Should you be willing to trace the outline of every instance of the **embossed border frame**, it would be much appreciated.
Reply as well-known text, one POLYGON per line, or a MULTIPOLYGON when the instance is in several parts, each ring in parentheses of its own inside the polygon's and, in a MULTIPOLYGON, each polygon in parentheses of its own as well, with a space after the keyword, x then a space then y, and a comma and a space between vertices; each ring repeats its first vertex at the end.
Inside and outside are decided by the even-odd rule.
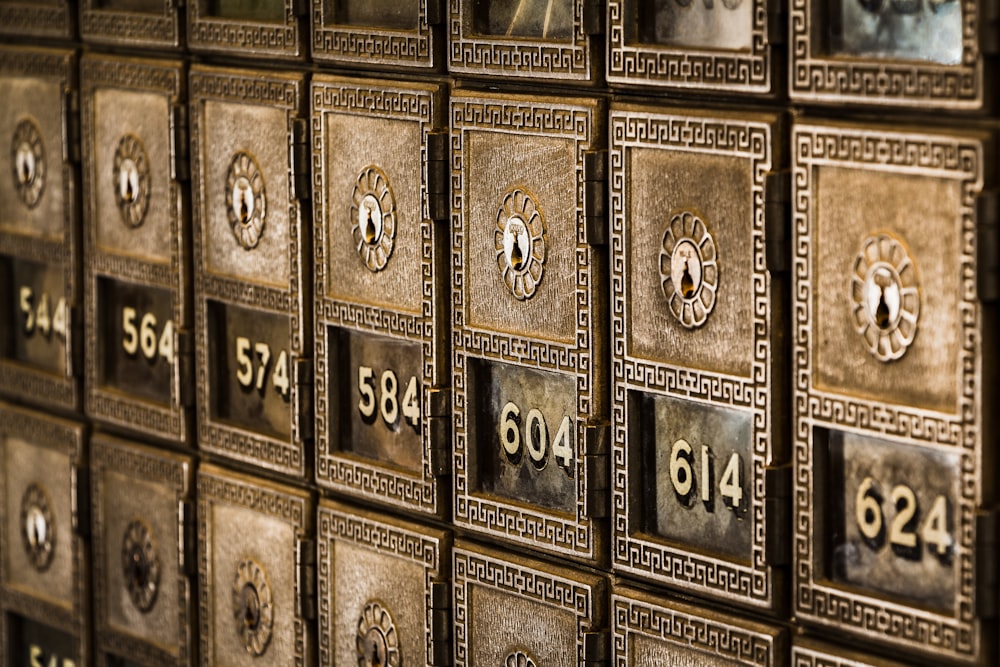
POLYGON ((660 45, 641 42, 630 37, 634 29, 627 24, 636 22, 637 5, 643 0, 608 0, 608 42, 607 81, 614 84, 653 86, 688 91, 716 91, 725 93, 774 94, 780 81, 776 64, 779 60, 768 34, 769 4, 776 0, 746 0, 752 2, 751 49, 718 49, 660 45))
POLYGON ((311 54, 314 61, 349 64, 377 68, 394 67, 418 70, 435 70, 441 66, 441 45, 442 37, 437 23, 431 24, 430 4, 438 4, 443 0, 416 0, 419 4, 417 28, 411 30, 380 28, 342 24, 331 24, 326 21, 326 0, 312 0, 310 18, 311 54))
POLYGON ((787 631, 779 626, 771 627, 707 609, 696 607, 628 588, 615 588, 611 596, 611 612, 613 658, 611 664, 617 667, 629 667, 635 664, 631 636, 642 636, 655 641, 701 652, 706 660, 717 660, 750 667, 779 667, 785 665, 789 640, 787 631))
MULTIPOLYGON (((99 332, 98 302, 100 298, 97 282, 103 277, 170 291, 175 337, 179 340, 178 331, 189 331, 194 322, 189 296, 191 289, 186 220, 188 211, 186 184, 179 182, 174 165, 169 165, 170 177, 165 185, 157 184, 154 205, 163 206, 168 212, 170 224, 170 264, 148 261, 121 253, 101 251, 97 238, 97 191, 106 181, 97 174, 96 124, 94 98, 97 91, 135 91, 159 93, 167 98, 168 108, 176 108, 183 100, 186 78, 182 62, 127 60, 87 55, 81 59, 81 87, 82 177, 85 196, 84 268, 85 272, 85 400, 87 414, 93 418, 150 436, 188 443, 194 426, 192 408, 183 405, 182 380, 193 373, 191 368, 181 369, 182 364, 192 365, 191 352, 185 354, 181 345, 174 344, 177 355, 171 375, 170 404, 160 404, 137 398, 123 391, 103 388, 98 384, 100 347, 109 343, 99 332)), ((163 118, 174 143, 177 137, 172 118, 163 118)), ((173 151, 184 151, 187 147, 173 146, 173 151)))
MULTIPOLYGON (((233 472, 211 465, 202 465, 196 475, 198 564, 198 618, 200 634, 200 664, 204 667, 212 667, 213 649, 212 559, 208 549, 214 535, 208 518, 212 515, 210 504, 223 503, 243 508, 292 525, 297 543, 290 546, 293 553, 298 547, 298 541, 310 539, 315 513, 312 509, 312 495, 301 490, 233 472)), ((294 626, 295 667, 305 667, 313 664, 314 655, 312 635, 313 621, 302 618, 298 610, 286 610, 280 613, 294 613, 294 626)), ((299 602, 310 583, 302 580, 302 569, 296 566, 294 599, 299 602)))
MULTIPOLYGON (((79 656, 84 657, 90 653, 89 619, 91 607, 89 577, 90 560, 84 539, 80 537, 77 527, 73 531, 72 550, 73 607, 70 611, 61 606, 8 587, 7 558, 0 558, 0 656, 4 664, 11 664, 7 614, 13 613, 75 636, 79 656)), ((55 450, 67 456, 73 472, 70 481, 72 502, 79 498, 79 485, 87 483, 78 472, 87 470, 87 426, 0 402, 0 443, 5 446, 4 437, 14 435, 40 447, 55 450)), ((6 550, 5 538, 7 522, 19 511, 6 507, 6 474, 0 474, 0 528, 0 549, 6 550)), ((79 507, 71 507, 73 524, 85 519, 79 507)))
POLYGON ((0 34, 21 38, 26 36, 65 39, 73 39, 76 33, 76 5, 72 0, 60 0, 47 6, 42 5, 35 0, 20 0, 16 1, 6 0, 0 4, 0 34))
POLYGON ((184 562, 191 544, 178 544, 178 577, 174 583, 178 588, 178 633, 175 646, 178 654, 173 655, 160 647, 126 632, 116 630, 108 623, 108 598, 112 589, 110 573, 104 571, 106 548, 117 549, 105 543, 104 502, 104 473, 112 471, 131 476, 135 479, 164 486, 175 493, 176 519, 175 534, 160 535, 160 539, 191 539, 194 516, 186 516, 193 493, 194 459, 101 434, 91 438, 91 503, 93 583, 93 616, 95 624, 95 664, 105 666, 109 663, 107 652, 133 659, 141 659, 142 664, 166 667, 190 664, 193 617, 193 584, 187 573, 193 564, 184 562))
POLYGON ((859 652, 853 648, 846 648, 810 639, 801 640, 797 638, 793 642, 790 663, 791 667, 908 667, 905 663, 893 661, 874 656, 867 652, 859 652))
POLYGON ((976 619, 975 581, 976 503, 985 499, 975 471, 982 470, 984 441, 982 412, 985 400, 976 398, 983 387, 983 313, 976 296, 977 198, 983 188, 987 144, 986 136, 913 132, 901 133, 884 128, 797 124, 792 132, 793 298, 792 302, 794 438, 794 608, 797 618, 919 654, 970 661, 980 654, 988 638, 981 637, 981 622, 976 619), (956 381, 960 391, 953 415, 819 390, 812 384, 814 239, 816 170, 823 166, 920 175, 931 174, 960 183, 961 203, 955 219, 961 225, 956 288, 960 296, 955 315, 961 346, 956 381), (816 427, 850 431, 907 444, 958 451, 960 457, 959 486, 963 493, 956 504, 955 530, 960 546, 955 559, 956 596, 953 613, 939 613, 861 593, 854 586, 833 584, 823 576, 821 536, 815 525, 823 523, 817 495, 822 484, 823 453, 814 438, 816 427))
POLYGON ((304 16, 298 15, 298 5, 301 0, 284 0, 284 19, 280 22, 245 21, 215 17, 209 14, 209 0, 190 0, 187 4, 187 26, 188 48, 194 52, 205 52, 236 55, 240 57, 267 59, 273 58, 300 59, 307 55, 302 32, 308 29, 304 16))
POLYGON ((615 105, 610 113, 610 159, 612 328, 613 414, 612 468, 614 543, 612 559, 615 569, 724 600, 769 609, 779 603, 780 573, 765 561, 768 527, 765 515, 765 468, 774 462, 779 406, 774 395, 776 342, 783 328, 781 321, 771 322, 772 299, 779 296, 766 266, 765 221, 765 176, 780 165, 778 119, 759 115, 744 118, 679 112, 668 113, 650 108, 615 105), (749 376, 741 377, 637 357, 628 350, 629 311, 627 262, 629 241, 627 214, 629 197, 628 152, 636 148, 692 154, 725 155, 746 160, 751 182, 749 207, 753 217, 748 222, 752 259, 753 343, 746 352, 751 363, 749 376), (630 477, 638 468, 640 448, 630 444, 629 393, 637 391, 739 410, 750 417, 753 441, 747 447, 752 468, 751 518, 751 550, 746 563, 711 555, 642 533, 632 526, 638 484, 630 477))
POLYGON ((69 126, 74 121, 67 99, 75 93, 77 85, 77 57, 73 51, 0 46, 0 76, 27 76, 57 79, 64 89, 62 134, 59 151, 51 151, 53 157, 58 156, 62 171, 64 210, 62 240, 40 239, 24 234, 0 231, 0 247, 6 256, 46 265, 55 257, 62 266, 68 317, 65 350, 65 374, 61 375, 0 358, 0 392, 21 401, 25 399, 44 405, 77 411, 82 401, 79 355, 74 352, 82 348, 81 275, 81 230, 79 206, 77 200, 78 176, 71 158, 69 126))
POLYGON ((605 457, 587 450, 589 423, 607 419, 607 351, 600 341, 606 322, 606 256, 587 244, 584 217, 585 184, 583 171, 585 152, 604 147, 598 143, 606 114, 600 102, 552 98, 523 102, 514 97, 471 93, 451 96, 452 332, 453 353, 452 386, 453 421, 454 519, 455 524, 557 554, 601 562, 606 556, 607 521, 591 517, 587 486, 604 474, 605 457), (464 185, 466 153, 464 135, 466 131, 504 132, 524 136, 554 137, 574 140, 576 153, 575 169, 577 234, 575 251, 576 263, 576 344, 568 344, 475 328, 466 324, 465 210, 467 205, 464 185), (469 485, 469 437, 466 414, 469 407, 468 358, 500 362, 504 364, 560 373, 574 378, 577 386, 577 414, 575 418, 576 490, 576 511, 571 519, 559 513, 474 494, 469 485))
POLYGON ((434 663, 434 644, 441 639, 431 631, 441 625, 434 617, 441 611, 434 609, 433 584, 446 581, 449 573, 451 541, 450 533, 421 527, 365 512, 327 500, 321 500, 317 512, 317 571, 319 646, 319 664, 324 665, 335 665, 334 640, 331 630, 333 625, 336 597, 333 585, 333 543, 348 542, 356 546, 368 549, 380 557, 389 556, 411 561, 423 567, 424 571, 426 636, 424 660, 415 662, 429 665, 434 663))
POLYGON ((463 75, 500 75, 506 77, 555 79, 583 83, 597 83, 594 79, 603 72, 599 64, 603 55, 603 43, 588 35, 587 21, 593 19, 584 14, 598 7, 583 0, 573 0, 573 34, 570 42, 560 42, 537 39, 516 39, 485 35, 476 35, 473 26, 475 0, 448 0, 448 72, 463 75))
POLYGON ((184 0, 163 0, 162 11, 158 14, 153 12, 119 11, 100 7, 100 0, 80 0, 80 15, 79 30, 82 41, 102 44, 136 46, 144 48, 155 47, 173 49, 180 48, 183 44, 181 33, 180 20, 177 5, 182 4, 184 0))
POLYGON ((507 558, 495 551, 460 542, 453 550, 453 596, 455 667, 471 664, 469 626, 473 621, 470 609, 470 587, 474 585, 483 586, 573 613, 577 618, 577 660, 579 665, 585 665, 585 634, 606 629, 608 581, 603 577, 552 566, 542 562, 520 557, 507 558))
POLYGON ((827 103, 858 102, 882 105, 906 105, 916 102, 941 109, 978 110, 988 104, 985 87, 984 56, 979 47, 979 33, 983 15, 977 0, 958 0, 961 4, 963 35, 962 63, 954 66, 907 60, 870 58, 842 58, 822 53, 821 29, 825 24, 819 13, 830 0, 790 0, 789 15, 789 95, 794 100, 827 103))
POLYGON ((444 300, 447 285, 450 237, 446 221, 431 221, 428 200, 428 137, 431 132, 445 123, 444 87, 437 85, 404 85, 399 82, 316 76, 311 83, 312 127, 315 299, 315 330, 316 480, 318 485, 374 501, 438 516, 445 512, 447 502, 435 468, 442 453, 451 447, 446 428, 440 426, 449 416, 431 415, 430 391, 448 387, 448 323, 444 300), (328 297, 327 282, 327 196, 326 164, 328 156, 325 119, 330 114, 409 121, 419 124, 422 139, 421 156, 420 219, 422 311, 419 316, 386 307, 328 297), (338 448, 339 434, 329 433, 329 326, 356 332, 367 332, 419 344, 422 352, 422 413, 421 417, 422 469, 417 475, 400 472, 379 462, 345 454, 338 448))
POLYGON ((309 476, 312 463, 305 443, 312 430, 312 409, 300 410, 311 388, 302 386, 297 376, 297 366, 312 350, 310 261, 311 255, 310 228, 303 220, 301 203, 296 196, 294 156, 290 139, 286 179, 289 211, 289 284, 287 288, 278 288, 214 274, 207 269, 204 249, 207 219, 203 156, 209 145, 202 104, 210 100, 225 103, 277 107, 286 111, 288 137, 293 137, 293 127, 303 103, 304 85, 302 76, 192 66, 189 78, 189 121, 192 140, 191 167, 192 224, 194 235, 195 331, 198 440, 198 448, 300 478, 309 476), (211 417, 209 386, 213 376, 208 357, 208 300, 287 316, 289 320, 289 369, 291 389, 289 404, 291 435, 286 439, 272 437, 214 421, 211 417))

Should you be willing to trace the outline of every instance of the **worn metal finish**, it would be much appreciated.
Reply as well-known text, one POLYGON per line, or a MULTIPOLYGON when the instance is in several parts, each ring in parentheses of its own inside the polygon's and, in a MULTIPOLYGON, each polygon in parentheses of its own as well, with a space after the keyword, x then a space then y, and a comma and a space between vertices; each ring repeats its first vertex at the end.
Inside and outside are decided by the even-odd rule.
POLYGON ((197 399, 199 448, 288 475, 305 478, 313 465, 306 448, 312 432, 311 362, 312 345, 310 260, 311 232, 303 222, 308 170, 301 151, 305 149, 305 124, 299 117, 305 91, 299 76, 195 67, 190 74, 195 294, 195 349, 197 353, 197 399))
POLYGON ((603 229, 603 209, 593 210, 591 200, 603 197, 603 106, 587 100, 535 99, 466 93, 452 96, 452 287, 455 522, 462 526, 553 553, 598 562, 606 558, 607 375, 606 338, 606 253, 594 228, 603 229))
POLYGON ((449 433, 449 368, 447 324, 448 236, 445 206, 446 135, 437 129, 446 124, 442 86, 316 76, 312 83, 316 317, 317 484, 369 500, 440 516, 447 510, 440 478, 448 473, 449 433))
POLYGON ((317 555, 320 664, 357 665, 364 667, 417 664, 426 665, 450 664, 451 645, 450 588, 449 583, 451 534, 323 500, 318 511, 317 555))
POLYGON ((995 660, 994 627, 987 611, 995 600, 995 583, 983 568, 993 559, 990 509, 995 501, 989 447, 992 361, 983 336, 994 313, 978 291, 977 275, 992 266, 980 264, 980 243, 991 243, 978 201, 993 172, 991 142, 985 135, 888 130, 802 123, 794 129, 795 321, 795 490, 796 616, 805 623, 824 625, 935 660, 985 664, 995 660), (920 311, 907 346, 897 347, 890 336, 906 310, 913 312, 920 311), (869 265, 889 281, 860 282, 859 249, 869 265), (858 330, 859 318, 887 340, 875 345, 858 330), (859 283, 867 293, 858 306, 859 283))
POLYGON ((308 3, 297 0, 193 0, 186 4, 187 16, 187 43, 191 51, 215 54, 235 54, 242 58, 299 60, 306 55, 304 32, 308 29, 305 14, 308 10, 308 3))
POLYGON ((304 544, 314 549, 311 539, 315 518, 312 497, 307 493, 205 464, 200 467, 197 477, 200 661, 201 665, 257 665, 262 658, 274 664, 313 664, 313 624, 309 612, 314 604, 314 570, 303 566, 304 544))
POLYGON ((0 616, 0 660, 5 664, 28 664, 28 655, 54 656, 74 661, 77 667, 90 664, 90 577, 88 551, 84 540, 86 516, 86 446, 84 425, 0 403, 0 616))
POLYGON ((50 0, 43 2, 36 0, 0 0, 0 35, 19 38, 34 37, 61 39, 71 39, 75 37, 77 29, 77 4, 71 0, 50 0))
POLYGON ((542 562, 460 543, 455 546, 453 560, 454 596, 455 665, 498 665, 522 667, 530 663, 538 665, 575 665, 588 666, 606 663, 608 649, 607 617, 607 582, 603 577, 553 566, 542 562))
POLYGON ((683 665, 687 667, 785 667, 788 663, 788 631, 776 625, 770 626, 704 608, 678 602, 625 587, 616 587, 611 597, 612 640, 614 655, 611 663, 616 667, 653 667, 657 665, 683 665))
POLYGON ((0 47, 0 97, 9 101, 0 108, 0 201, 5 202, 0 211, 0 313, 0 393, 21 400, 61 410, 79 410, 81 401, 80 356, 82 330, 78 182, 76 167, 78 144, 74 135, 77 73, 76 58, 71 51, 0 47))
POLYGON ((93 419, 142 435, 187 444, 193 439, 193 367, 192 330, 194 322, 191 275, 189 205, 186 183, 185 71, 181 62, 87 56, 81 60, 83 159, 86 228, 84 254, 86 277, 86 410, 93 419))
POLYGON ((767 255, 784 231, 779 189, 766 187, 783 167, 784 139, 779 118, 764 115, 742 116, 619 106, 611 109, 611 209, 614 405, 613 477, 615 542, 613 557, 615 569, 734 603, 779 611, 784 582, 781 553, 787 534, 780 506, 788 500, 776 482, 782 474, 776 467, 787 458, 786 433, 782 425, 783 340, 784 318, 781 296, 786 280, 767 255))
POLYGON ((779 19, 779 3, 767 0, 724 0, 719 3, 707 0, 609 0, 607 80, 615 84, 640 85, 685 92, 709 92, 778 95, 783 78, 780 71, 784 63, 783 43, 785 26, 779 19))
POLYGON ((94 610, 97 664, 112 665, 121 657, 146 666, 187 665, 196 663, 193 577, 194 573, 194 461, 189 457, 104 435, 92 437, 90 458, 92 545, 94 581, 94 610))
POLYGON ((796 638, 791 649, 791 667, 907 667, 906 663, 890 660, 873 655, 867 651, 858 651, 855 647, 846 648, 818 641, 814 639, 802 639, 796 638))
POLYGON ((80 0, 79 32, 83 41, 104 45, 177 50, 182 47, 184 42, 178 5, 185 4, 178 0, 80 0))

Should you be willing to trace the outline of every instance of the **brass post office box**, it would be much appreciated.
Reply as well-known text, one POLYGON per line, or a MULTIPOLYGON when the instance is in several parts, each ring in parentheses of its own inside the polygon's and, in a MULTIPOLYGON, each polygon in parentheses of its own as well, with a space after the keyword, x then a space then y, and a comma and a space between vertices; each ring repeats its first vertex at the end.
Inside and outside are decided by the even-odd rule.
POLYGON ((301 0, 191 0, 187 5, 187 25, 188 45, 191 51, 234 55, 245 58, 269 59, 302 59, 305 55, 304 36, 308 3, 301 0))
POLYGON ((490 75, 505 78, 538 78, 563 81, 578 84, 600 83, 603 73, 603 43, 596 35, 603 33, 604 11, 602 4, 580 0, 562 0, 523 2, 460 0, 448 0, 449 12, 448 68, 450 72, 463 75, 490 75))
POLYGON ((864 104, 907 106, 917 103, 926 109, 982 110, 996 104, 994 56, 1000 43, 1000 29, 992 3, 972 0, 899 0, 892 2, 871 2, 867 0, 792 0, 789 7, 790 55, 789 94, 794 100, 825 103, 859 102, 864 104))
POLYGON ((316 395, 317 483, 334 490, 430 514, 442 515, 448 507, 438 478, 449 471, 450 404, 447 344, 448 231, 446 202, 447 132, 437 129, 444 125, 443 91, 439 86, 317 76, 312 82, 314 154, 316 395))
POLYGON ((193 360, 189 208, 185 181, 187 165, 186 106, 182 106, 187 81, 181 63, 87 56, 81 62, 83 161, 86 230, 84 254, 86 277, 86 410, 93 419, 151 436, 186 444, 193 436, 193 360))
POLYGON ((720 4, 706 0, 608 0, 608 47, 607 80, 613 84, 650 86, 688 93, 707 92, 771 95, 782 94, 785 32, 784 11, 780 3, 769 0, 725 0, 720 4))
POLYGON ((866 650, 860 651, 855 645, 851 650, 811 639, 797 639, 793 642, 792 651, 792 667, 907 667, 906 663, 900 662, 879 657, 866 650))
POLYGON ((253 665, 264 661, 269 664, 314 665, 315 572, 314 511, 311 495, 300 490, 237 474, 209 465, 201 465, 197 476, 200 661, 203 666, 253 665))
POLYGON ((80 35, 84 41, 108 45, 163 49, 178 49, 184 45, 181 30, 182 15, 178 10, 178 5, 184 5, 183 0, 80 0, 80 35))
POLYGON ((607 263, 604 212, 606 189, 602 104, 588 101, 462 93, 452 97, 452 285, 455 524, 553 553, 595 562, 606 560, 608 499, 607 310, 607 263))
POLYGON ((993 139, 973 132, 901 131, 803 122, 793 130, 794 300, 795 605, 797 618, 938 660, 992 664, 996 581, 988 572, 994 561, 995 521, 995 421, 988 412, 995 399, 994 355, 985 336, 996 321, 996 197, 991 188, 993 139))
POLYGON ((454 600, 455 666, 502 665, 506 667, 595 667, 609 664, 610 644, 607 623, 607 581, 602 577, 508 554, 502 554, 466 543, 459 543, 454 550, 454 600))
POLYGON ((613 440, 614 532, 613 562, 615 569, 732 603, 779 611, 784 598, 788 535, 790 471, 787 444, 785 321, 781 299, 787 288, 787 197, 786 140, 782 118, 770 115, 719 115, 686 110, 617 105, 610 112, 610 155, 614 436, 613 440))
POLYGON ((313 60, 358 67, 423 71, 440 69, 444 59, 443 0, 311 0, 310 24, 313 60))
POLYGON ((76 168, 79 148, 76 116, 78 103, 76 56, 70 51, 2 48, 0 52, 0 99, 7 100, 0 108, 0 134, 9 149, 0 151, 0 244, 0 374, 0 392, 15 398, 65 410, 80 409, 81 348, 79 183, 76 168))
POLYGON ((89 561, 84 536, 89 528, 85 430, 81 424, 0 403, 0 553, 0 661, 5 665, 54 665, 58 667, 81 667, 90 664, 90 606, 89 561))
POLYGON ((788 663, 788 633, 783 628, 750 621, 708 609, 661 598, 637 590, 616 587, 611 599, 612 640, 614 653, 613 664, 623 667, 634 667, 654 665, 683 665, 687 667, 715 667, 720 664, 729 667, 785 667, 788 663))
POLYGON ((91 438, 90 453, 92 545, 96 664, 116 664, 115 659, 126 658, 130 664, 156 666, 196 664, 192 579, 196 573, 194 534, 194 467, 192 458, 102 435, 91 438))
POLYGON ((10 36, 18 38, 37 37, 69 40, 75 37, 77 25, 76 18, 76 3, 71 0, 0 0, 0 35, 10 36))
POLYGON ((198 435, 200 449, 298 477, 307 477, 313 465, 305 447, 312 434, 311 228, 304 221, 301 199, 309 196, 306 122, 300 115, 305 93, 301 77, 274 73, 193 68, 190 79, 192 151, 198 435))
POLYGON ((405 665, 450 665, 452 628, 450 611, 452 590, 449 581, 451 536, 444 531, 429 529, 322 500, 318 513, 318 550, 319 664, 324 665, 359 665, 367 667, 385 667, 405 665))

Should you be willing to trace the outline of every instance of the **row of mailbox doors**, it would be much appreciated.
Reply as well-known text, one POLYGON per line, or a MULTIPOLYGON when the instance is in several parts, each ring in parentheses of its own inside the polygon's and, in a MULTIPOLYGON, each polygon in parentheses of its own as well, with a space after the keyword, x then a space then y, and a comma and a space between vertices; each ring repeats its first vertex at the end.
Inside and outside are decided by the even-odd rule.
POLYGON ((982 633, 994 614, 995 464, 991 427, 993 350, 984 337, 995 317, 998 203, 992 183, 994 136, 985 130, 879 129, 760 113, 711 112, 583 99, 496 94, 424 83, 284 74, 102 56, 20 48, 0 50, 1 135, 10 137, 10 151, 0 156, 0 308, 0 392, 22 402, 86 415, 107 428, 182 446, 389 508, 446 519, 483 535, 780 616, 791 596, 796 616, 919 653, 975 662, 992 653, 982 633))

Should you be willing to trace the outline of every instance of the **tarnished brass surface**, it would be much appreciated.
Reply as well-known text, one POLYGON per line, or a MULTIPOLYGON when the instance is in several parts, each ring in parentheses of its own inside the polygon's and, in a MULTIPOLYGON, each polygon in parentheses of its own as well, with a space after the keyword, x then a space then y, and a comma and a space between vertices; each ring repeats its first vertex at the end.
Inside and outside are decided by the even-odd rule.
POLYGON ((79 29, 81 38, 85 41, 106 45, 124 46, 144 48, 177 49, 184 44, 180 14, 176 10, 173 0, 80 0, 79 29))
POLYGON ((886 659, 873 655, 868 652, 851 649, 821 642, 814 639, 802 639, 796 638, 793 642, 791 653, 792 666, 797 667, 905 667, 906 663, 886 659))
POLYGON ((0 0, 0 34, 10 37, 24 38, 31 37, 53 39, 71 39, 75 37, 77 28, 76 3, 71 0, 0 0))
POLYGON ((192 51, 216 54, 237 51, 243 58, 300 60, 305 54, 305 16, 298 10, 307 6, 292 0, 193 0, 186 4, 187 16, 187 44, 192 51))
POLYGON ((318 61, 372 68, 422 71, 440 69, 444 62, 445 43, 441 18, 445 0, 311 0, 310 26, 312 58, 318 61))

